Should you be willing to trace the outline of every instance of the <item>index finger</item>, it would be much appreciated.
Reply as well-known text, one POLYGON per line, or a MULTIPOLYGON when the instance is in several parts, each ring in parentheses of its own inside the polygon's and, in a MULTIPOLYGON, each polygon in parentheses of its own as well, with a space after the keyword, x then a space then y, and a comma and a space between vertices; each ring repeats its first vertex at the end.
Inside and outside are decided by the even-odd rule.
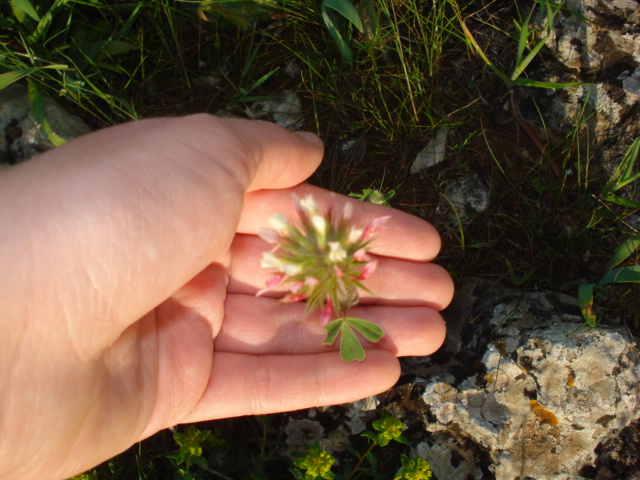
POLYGON ((380 255, 416 261, 432 261, 440 251, 441 243, 440 235, 432 225, 422 219, 401 211, 387 207, 357 200, 306 184, 302 184, 285 191, 263 190, 252 192, 246 195, 238 227, 238 233, 257 234, 259 228, 267 226, 268 218, 277 211, 292 220, 296 215, 291 193, 301 197, 311 193, 321 209, 325 210, 330 207, 341 210, 347 201, 353 204, 353 225, 363 225, 377 217, 391 216, 376 233, 376 237, 372 245, 372 253, 380 255))

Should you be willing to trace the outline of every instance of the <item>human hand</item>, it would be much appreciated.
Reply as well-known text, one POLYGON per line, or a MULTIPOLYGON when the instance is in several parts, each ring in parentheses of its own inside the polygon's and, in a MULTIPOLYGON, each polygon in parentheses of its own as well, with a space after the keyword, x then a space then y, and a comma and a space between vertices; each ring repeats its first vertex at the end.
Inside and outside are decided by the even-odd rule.
MULTIPOLYGON (((254 297, 269 273, 260 268, 260 254, 269 247, 255 235, 273 212, 291 212, 290 192, 312 193, 319 203, 341 204, 345 198, 301 183, 321 162, 322 146, 267 123, 195 115, 178 119, 148 120, 106 129, 78 139, 0 174, 0 270, 5 281, 0 293, 2 336, 0 340, 0 478, 67 478, 100 463, 155 432, 175 424, 241 415, 268 413, 346 402, 378 393, 392 386, 400 374, 396 356, 431 354, 444 339, 444 323, 437 312, 449 303, 453 289, 451 279, 442 268, 430 263, 440 249, 439 235, 425 222, 395 210, 376 240, 375 253, 381 256, 378 269, 366 282, 376 298, 365 298, 353 313, 381 324, 386 334, 363 362, 343 363, 337 351, 323 346, 324 330, 312 317, 300 325, 304 304, 277 305, 274 298, 254 297)), ((354 221, 365 221, 390 212, 383 207, 354 201, 354 221)))

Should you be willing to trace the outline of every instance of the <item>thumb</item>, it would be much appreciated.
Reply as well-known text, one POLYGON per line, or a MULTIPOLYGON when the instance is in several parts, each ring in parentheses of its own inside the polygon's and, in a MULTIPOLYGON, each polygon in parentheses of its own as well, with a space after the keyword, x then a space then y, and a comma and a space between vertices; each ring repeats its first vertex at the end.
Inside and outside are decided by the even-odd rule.
POLYGON ((243 158, 253 170, 250 181, 246 188, 247 192, 263 189, 276 189, 292 187, 300 183, 310 176, 319 165, 322 158, 324 149, 320 138, 309 132, 300 132, 292 133, 268 122, 230 119, 226 126, 232 129, 239 140, 243 145, 257 147, 250 150, 243 158))

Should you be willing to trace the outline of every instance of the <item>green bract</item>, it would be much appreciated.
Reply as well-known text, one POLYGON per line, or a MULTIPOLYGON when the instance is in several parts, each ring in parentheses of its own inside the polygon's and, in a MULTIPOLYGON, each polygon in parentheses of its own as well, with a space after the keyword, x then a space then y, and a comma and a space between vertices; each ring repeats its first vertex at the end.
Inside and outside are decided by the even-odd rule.
POLYGON ((432 477, 432 472, 430 468, 430 464, 426 461, 419 458, 411 459, 403 454, 401 457, 402 466, 394 478, 394 480, 430 480, 432 477))
POLYGON ((304 478, 309 480, 313 480, 319 477, 323 479, 333 479, 334 475, 330 470, 335 461, 334 457, 324 450, 321 449, 317 441, 309 450, 306 456, 298 458, 294 461, 294 464, 301 469, 306 470, 304 478))
POLYGON ((404 429, 403 424, 398 418, 391 416, 388 412, 383 411, 380 419, 376 420, 372 423, 373 428, 378 431, 377 440, 380 446, 386 446, 392 439, 402 443, 408 443, 406 439, 401 435, 404 429))

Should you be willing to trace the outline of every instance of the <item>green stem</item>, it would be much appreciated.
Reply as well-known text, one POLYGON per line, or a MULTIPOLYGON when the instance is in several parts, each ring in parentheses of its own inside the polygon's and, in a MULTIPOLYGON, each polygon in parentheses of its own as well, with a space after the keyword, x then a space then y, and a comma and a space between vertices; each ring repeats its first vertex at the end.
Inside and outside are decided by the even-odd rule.
POLYGON ((347 480, 351 480, 357 472, 361 466, 364 460, 374 447, 378 445, 378 442, 373 442, 364 454, 359 458, 358 462, 352 471, 347 478, 347 480))

